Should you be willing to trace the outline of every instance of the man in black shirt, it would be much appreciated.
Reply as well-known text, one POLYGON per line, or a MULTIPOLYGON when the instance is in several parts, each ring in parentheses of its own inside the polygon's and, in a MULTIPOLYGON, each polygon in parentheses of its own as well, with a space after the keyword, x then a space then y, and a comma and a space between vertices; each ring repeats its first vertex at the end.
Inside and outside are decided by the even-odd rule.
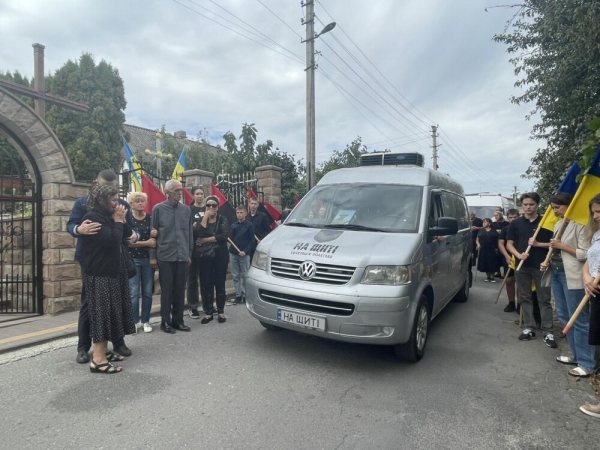
MULTIPOLYGON (((189 308, 189 316, 194 319, 198 319, 200 315, 198 308, 200 304, 199 297, 199 281, 200 261, 192 256, 192 262, 189 268, 187 282, 187 300, 189 308)), ((197 186, 192 188, 192 193, 194 200, 193 204, 190 207, 194 230, 197 226, 197 224, 201 222, 205 212, 205 192, 203 186, 197 186)))
POLYGON ((258 211, 259 204, 258 199, 255 197, 250 199, 250 213, 247 217, 247 220, 253 224, 254 228, 254 232, 258 240, 262 240, 265 236, 269 234, 271 230, 271 227, 268 219, 265 213, 258 211))
POLYGON ((473 252, 472 265, 475 265, 476 260, 478 256, 478 254, 476 242, 478 233, 483 227, 483 222, 481 218, 477 218, 475 211, 470 211, 471 227, 472 232, 473 248, 472 246, 473 252))
POLYGON ((542 286, 542 273, 539 266, 545 259, 549 246, 549 242, 552 237, 552 232, 546 229, 541 228, 535 240, 533 236, 540 223, 542 217, 538 215, 538 210, 540 198, 536 192, 522 194, 520 201, 525 214, 511 223, 507 235, 507 250, 515 256, 517 264, 524 260, 523 266, 515 274, 523 315, 525 328, 519 336, 519 340, 529 340, 535 337, 534 327, 535 323, 533 311, 532 282, 535 283, 541 318, 541 329, 547 333, 543 341, 552 348, 557 348, 552 331, 553 323, 552 307, 550 301, 550 288, 542 286), (531 246, 529 254, 525 253, 528 246, 531 246))

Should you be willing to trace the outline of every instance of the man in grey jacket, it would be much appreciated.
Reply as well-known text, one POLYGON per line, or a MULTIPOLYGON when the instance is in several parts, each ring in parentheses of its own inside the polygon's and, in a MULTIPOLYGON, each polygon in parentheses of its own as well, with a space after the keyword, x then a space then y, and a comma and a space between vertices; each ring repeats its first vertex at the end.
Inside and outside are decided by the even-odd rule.
POLYGON ((187 275, 193 248, 193 237, 192 220, 190 208, 184 204, 180 203, 183 192, 182 183, 173 179, 166 182, 165 189, 167 200, 154 206, 151 219, 153 229, 157 230, 156 249, 150 249, 150 263, 153 268, 158 267, 161 290, 161 330, 172 335, 176 330, 183 331, 191 331, 183 322, 184 299, 187 275))

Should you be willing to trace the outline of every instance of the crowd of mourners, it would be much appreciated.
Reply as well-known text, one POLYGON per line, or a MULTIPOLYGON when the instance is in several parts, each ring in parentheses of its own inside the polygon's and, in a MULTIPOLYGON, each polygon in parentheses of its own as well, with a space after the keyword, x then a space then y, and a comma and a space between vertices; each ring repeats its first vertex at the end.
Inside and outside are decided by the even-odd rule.
MULTIPOLYGON (((122 367, 117 364, 133 353, 124 342, 124 335, 154 331, 150 321, 155 269, 159 269, 161 330, 166 333, 189 332, 191 328, 184 324, 184 301, 187 296, 190 317, 208 325, 216 317, 218 323, 225 323, 226 275, 230 267, 235 287, 235 305, 245 301, 245 283, 255 245, 271 231, 267 216, 258 210, 259 200, 253 197, 247 206, 237 206, 234 224, 219 214, 219 198, 205 193, 202 187, 192 188, 194 202, 189 207, 182 203, 183 185, 177 180, 168 180, 164 188, 167 199, 153 207, 148 215, 146 193, 132 192, 126 201, 118 198, 118 177, 110 170, 103 170, 98 176, 89 193, 75 202, 68 224, 68 232, 78 238, 75 259, 81 263, 83 281, 78 329, 77 363, 89 363, 90 372, 112 374, 121 373, 122 367), (88 354, 93 342, 92 361, 88 354)), ((485 282, 497 283, 497 278, 504 278, 509 302, 503 311, 520 313, 523 327, 518 340, 531 341, 540 330, 545 344, 552 348, 558 348, 553 323, 552 292, 558 318, 562 326, 567 325, 585 294, 592 298, 565 336, 572 354, 556 356, 557 363, 573 366, 568 373, 576 377, 589 377, 596 369, 595 346, 600 345, 600 289, 595 281, 600 265, 600 193, 589 202, 589 222, 586 227, 563 218, 572 198, 569 194, 558 193, 550 199, 550 206, 559 220, 553 232, 540 227, 539 194, 525 193, 520 198, 522 211, 509 209, 505 220, 501 207, 496 211, 493 218, 477 218, 474 212, 470 213, 477 270, 486 274, 485 282)), ((600 418, 600 404, 580 406, 584 413, 600 418)))
MULTIPOLYGON (((504 278, 509 302, 503 311, 520 313, 520 318, 517 322, 524 327, 517 338, 522 341, 530 341, 536 337, 536 330, 542 331, 544 344, 552 348, 558 348, 556 338, 566 338, 571 355, 558 355, 555 362, 573 367, 568 372, 571 376, 583 378, 590 377, 596 371, 596 346, 600 345, 600 290, 595 282, 600 265, 600 193, 589 201, 589 222, 586 227, 564 218, 572 199, 571 195, 559 192, 550 198, 550 206, 558 219, 553 232, 539 226, 542 218, 538 213, 540 198, 536 192, 522 194, 520 199, 522 212, 516 209, 509 209, 505 220, 501 207, 497 209, 493 218, 477 218, 474 212, 470 213, 473 233, 474 255, 478 271, 486 274, 485 282, 496 283, 498 278, 504 278), (554 332, 552 298, 553 296, 558 320, 562 327, 566 326, 586 294, 590 297, 589 303, 585 306, 566 335, 554 332)), ((581 412, 600 419, 600 404, 594 405, 587 404, 580 407, 581 412)))
POLYGON ((202 186, 191 189, 195 201, 189 207, 182 203, 183 189, 182 183, 174 179, 166 182, 164 189, 167 200, 152 207, 151 215, 147 213, 147 195, 140 192, 131 193, 126 201, 118 198, 118 177, 112 170, 102 170, 87 194, 75 202, 67 227, 69 233, 78 238, 75 259, 81 263, 83 281, 78 329, 77 363, 88 363, 92 373, 116 374, 123 370, 117 363, 132 355, 124 340, 124 335, 153 331, 150 319, 154 286, 154 272, 157 268, 160 287, 160 329, 167 334, 192 330, 184 322, 184 301, 187 293, 189 318, 200 319, 201 324, 209 324, 216 316, 218 324, 226 322, 225 310, 226 296, 225 284, 227 271, 230 266, 235 288, 234 305, 245 302, 245 282, 255 247, 272 229, 265 213, 258 211, 258 198, 251 198, 248 206, 236 207, 236 221, 230 224, 226 217, 219 214, 219 199, 215 196, 207 196, 202 186), (108 347, 108 341, 112 342, 112 351, 108 347), (93 344, 91 362, 89 352, 93 344))

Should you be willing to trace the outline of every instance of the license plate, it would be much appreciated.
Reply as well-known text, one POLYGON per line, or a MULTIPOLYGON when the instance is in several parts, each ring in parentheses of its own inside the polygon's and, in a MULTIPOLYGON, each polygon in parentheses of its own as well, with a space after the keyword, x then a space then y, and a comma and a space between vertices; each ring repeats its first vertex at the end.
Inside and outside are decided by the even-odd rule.
POLYGON ((278 309, 277 313, 277 317, 279 321, 307 328, 320 330, 321 331, 325 331, 326 319, 324 318, 310 315, 297 313, 291 311, 278 309))

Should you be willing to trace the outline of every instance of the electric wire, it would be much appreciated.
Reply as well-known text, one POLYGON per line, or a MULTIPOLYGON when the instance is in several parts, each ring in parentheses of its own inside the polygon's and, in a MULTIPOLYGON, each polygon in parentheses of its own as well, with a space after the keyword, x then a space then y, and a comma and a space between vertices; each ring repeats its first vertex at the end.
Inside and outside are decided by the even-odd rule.
POLYGON ((397 120, 401 123, 395 115, 387 109, 380 103, 371 96, 357 83, 353 80, 345 73, 340 69, 328 58, 324 55, 320 56, 325 60, 334 68, 339 72, 352 83, 362 92, 367 96, 383 110, 387 113, 393 118, 397 120))
POLYGON ((268 46, 261 42, 251 38, 217 21, 210 17, 205 15, 186 5, 182 3, 177 0, 172 0, 172 1, 189 10, 233 32, 249 40, 270 50, 291 60, 295 62, 300 64, 305 65, 304 61, 293 58, 268 46))
POLYGON ((279 20, 288 28, 294 33, 302 40, 302 36, 292 28, 282 19, 274 12, 267 6, 259 0, 257 0, 258 2, 279 20))

